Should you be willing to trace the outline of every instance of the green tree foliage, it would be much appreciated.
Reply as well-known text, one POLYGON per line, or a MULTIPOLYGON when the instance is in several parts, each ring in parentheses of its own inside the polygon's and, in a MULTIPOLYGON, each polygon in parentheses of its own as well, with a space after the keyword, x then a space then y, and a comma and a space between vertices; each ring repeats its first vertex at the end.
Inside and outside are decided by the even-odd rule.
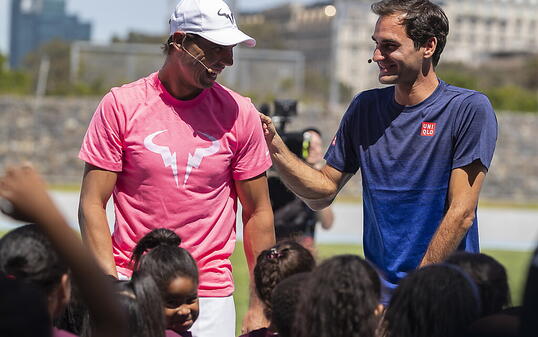
POLYGON ((24 61, 25 68, 30 72, 34 85, 37 83, 40 64, 45 57, 48 57, 50 61, 50 66, 47 79, 46 92, 47 95, 102 95, 106 90, 100 86, 100 82, 92 83, 73 83, 70 78, 70 44, 64 41, 58 40, 52 40, 52 41, 42 45, 38 50, 27 55, 24 61))
POLYGON ((446 82, 455 86, 466 88, 473 90, 477 90, 478 87, 475 75, 473 73, 470 69, 468 69, 463 65, 459 63, 455 63, 453 64, 448 64, 440 67, 437 71, 438 76, 446 82))
POLYGON ((524 74, 523 84, 529 89, 533 90, 538 91, 538 55, 536 55, 528 59, 523 68, 524 74))
POLYGON ((111 40, 111 42, 116 43, 120 42, 133 43, 159 44, 165 43, 168 38, 168 35, 153 35, 144 33, 136 32, 129 32, 127 38, 121 38, 115 35, 111 40))
POLYGON ((28 94, 31 92, 32 84, 30 76, 26 73, 21 71, 15 71, 7 70, 6 67, 7 58, 4 55, 0 54, 0 94, 21 94, 19 95, 28 94))
POLYGON ((267 22, 263 24, 241 24, 240 26, 242 31, 256 39, 257 43, 256 47, 264 49, 287 49, 286 46, 285 35, 276 23, 271 23, 267 22))
POLYGON ((493 88, 485 91, 495 109, 505 111, 538 112, 538 93, 513 85, 502 86, 504 87, 493 88))
POLYGON ((507 111, 538 112, 538 56, 534 55, 529 57, 510 59, 504 59, 487 62, 483 65, 478 67, 472 67, 457 63, 451 63, 441 64, 437 70, 438 76, 446 82, 453 85, 483 92, 488 96, 494 108, 498 111, 507 111))

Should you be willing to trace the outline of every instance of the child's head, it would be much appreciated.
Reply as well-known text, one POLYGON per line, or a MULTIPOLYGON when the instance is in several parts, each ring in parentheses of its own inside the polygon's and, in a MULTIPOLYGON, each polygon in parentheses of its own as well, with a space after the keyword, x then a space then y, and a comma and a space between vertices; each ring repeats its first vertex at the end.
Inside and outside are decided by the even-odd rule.
POLYGON ((380 296, 380 281, 376 271, 368 262, 356 255, 340 255, 327 260, 320 264, 312 273, 302 295, 295 318, 294 337, 309 337, 313 336, 322 337, 361 337, 374 336, 379 320, 381 309, 379 302, 380 296))
POLYGON ((179 333, 188 330, 198 317, 199 307, 197 291, 198 287, 198 269, 195 261, 185 249, 179 247, 181 240, 172 230, 160 228, 152 231, 140 240, 133 251, 134 273, 144 273, 152 276, 156 283, 162 296, 167 324, 167 328, 179 333))
POLYGON ((281 281, 275 288, 272 295, 272 299, 271 303, 272 309, 271 323, 278 333, 278 336, 283 337, 292 337, 292 327, 295 320, 295 315, 297 306, 303 292, 302 291, 307 283, 311 274, 310 272, 306 272, 293 275, 281 281))
POLYGON ((497 261, 493 258, 487 255, 478 253, 456 252, 447 258, 446 263, 452 264, 457 266, 470 275, 477 285, 480 291, 482 308, 482 316, 490 315, 499 312, 505 307, 509 305, 511 301, 506 269, 497 261))
POLYGON ((6 234, 0 241, 0 272, 10 277, 20 281, 32 284, 43 292, 47 299, 49 313, 52 319, 59 316, 69 301, 71 289, 67 266, 63 263, 47 238, 39 229, 36 224, 29 224, 15 229, 6 234))
MULTIPOLYGON (((110 276, 110 281, 113 285, 115 299, 118 303, 126 318, 128 330, 125 335, 131 337, 165 337, 165 321, 162 309, 163 307, 161 296, 158 288, 152 277, 143 273, 133 274, 132 280, 126 281, 119 281, 110 276)), ((92 337, 96 336, 96 325, 98 322, 86 311, 81 332, 81 337, 92 337)))
POLYGON ((293 241, 283 241, 278 243, 270 249, 265 250, 260 253, 257 259, 257 263, 254 269, 254 277, 257 293, 259 297, 264 303, 266 307, 265 314, 269 320, 271 316, 271 300, 272 292, 276 285, 282 280, 291 275, 303 272, 310 272, 315 266, 315 261, 311 253, 305 248, 298 243, 293 241))
POLYGON ((0 272, 0 336, 35 337, 35 336, 46 337, 51 336, 51 324, 46 301, 44 294, 33 285, 13 279, 8 278, 0 272))
POLYGON ((115 284, 115 288, 121 307, 127 312, 129 329, 128 336, 137 337, 164 337, 165 322, 162 310, 163 305, 159 290, 152 277, 142 273, 138 273, 129 281, 120 281, 115 284))
POLYGON ((413 272, 403 279, 394 293, 384 317, 383 337, 455 337, 462 336, 470 323, 480 317, 480 297, 478 289, 470 277, 458 267, 446 264, 426 266, 413 272))

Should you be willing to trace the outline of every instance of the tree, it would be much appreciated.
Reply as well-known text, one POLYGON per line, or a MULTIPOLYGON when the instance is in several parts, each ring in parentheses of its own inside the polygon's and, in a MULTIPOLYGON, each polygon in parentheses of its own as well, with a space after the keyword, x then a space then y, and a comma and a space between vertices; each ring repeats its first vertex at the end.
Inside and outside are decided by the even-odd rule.
POLYGON ((29 54, 24 60, 24 64, 32 76, 34 87, 37 82, 40 64, 43 57, 48 56, 50 63, 50 68, 48 74, 46 90, 46 95, 100 95, 107 90, 100 86, 99 82, 89 84, 80 82, 73 83, 70 78, 70 52, 71 48, 70 44, 64 41, 56 39, 44 44, 36 51, 29 54))
POLYGON ((0 54, 0 94, 30 94, 32 86, 31 79, 28 73, 21 71, 12 71, 6 69, 6 63, 7 59, 5 55, 0 54))

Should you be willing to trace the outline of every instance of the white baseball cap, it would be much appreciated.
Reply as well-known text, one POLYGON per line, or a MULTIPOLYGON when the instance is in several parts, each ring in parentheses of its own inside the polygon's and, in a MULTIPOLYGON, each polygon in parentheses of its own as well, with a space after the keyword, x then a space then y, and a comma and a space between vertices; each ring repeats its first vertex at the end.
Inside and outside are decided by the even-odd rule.
POLYGON ((247 35, 239 30, 236 24, 235 18, 228 6, 223 0, 180 0, 171 16, 169 22, 171 35, 177 31, 181 31, 198 35, 214 43, 221 45, 228 46, 242 43, 249 47, 254 47, 256 43, 255 39, 247 35))

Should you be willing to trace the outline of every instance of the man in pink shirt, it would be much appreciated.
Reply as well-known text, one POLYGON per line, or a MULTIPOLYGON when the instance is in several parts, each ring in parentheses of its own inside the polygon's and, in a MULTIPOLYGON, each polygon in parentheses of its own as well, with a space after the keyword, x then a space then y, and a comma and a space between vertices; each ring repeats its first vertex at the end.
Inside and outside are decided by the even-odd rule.
MULTIPOLYGON (((126 279, 131 273, 130 255, 137 241, 154 228, 165 227, 174 231, 182 238, 182 244, 196 259, 200 272, 200 316, 192 331, 194 336, 235 336, 235 314, 232 295, 234 288, 229 257, 233 252, 236 236, 235 223, 238 197, 243 207, 244 239, 245 254, 251 271, 258 253, 274 244, 273 216, 269 199, 265 172, 271 163, 256 109, 249 100, 215 82, 218 75, 225 67, 233 64, 233 47, 239 43, 253 47, 256 41, 238 30, 233 14, 222 0, 180 0, 170 20, 170 37, 164 48, 167 60, 159 71, 137 81, 111 90, 102 100, 93 117, 83 142, 79 157, 86 162, 79 206, 80 224, 83 237, 107 273, 126 279), (105 205, 113 194, 116 220, 112 237, 106 220, 105 205)), ((242 328, 246 331, 264 326, 262 307, 254 295, 242 328)))

